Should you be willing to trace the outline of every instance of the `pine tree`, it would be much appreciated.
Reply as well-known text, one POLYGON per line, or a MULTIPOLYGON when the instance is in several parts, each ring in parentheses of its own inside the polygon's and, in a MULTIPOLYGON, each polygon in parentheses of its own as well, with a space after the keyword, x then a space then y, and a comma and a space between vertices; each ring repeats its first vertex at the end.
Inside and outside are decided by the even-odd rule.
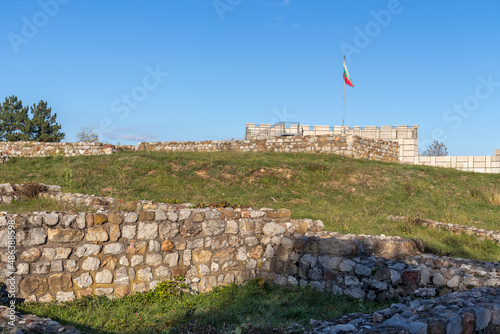
POLYGON ((47 108, 47 102, 42 100, 37 105, 33 104, 31 108, 32 119, 31 120, 31 130, 30 134, 31 140, 43 142, 60 142, 65 136, 65 134, 59 131, 61 127, 56 121, 57 113, 51 114, 51 108, 47 108))
POLYGON ((22 106, 22 101, 18 100, 17 96, 12 95, 6 99, 0 107, 0 140, 15 141, 30 140, 31 126, 31 122, 28 115, 29 108, 22 106))

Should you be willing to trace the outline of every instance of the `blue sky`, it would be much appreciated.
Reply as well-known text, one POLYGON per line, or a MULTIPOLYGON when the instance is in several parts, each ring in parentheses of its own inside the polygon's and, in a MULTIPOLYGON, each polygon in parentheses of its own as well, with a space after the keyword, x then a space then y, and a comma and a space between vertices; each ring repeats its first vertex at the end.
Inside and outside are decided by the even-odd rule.
POLYGON ((218 140, 244 137, 245 123, 273 123, 279 121, 294 121, 309 125, 342 125, 343 54, 348 56, 347 65, 355 87, 346 87, 346 126, 420 124, 420 149, 432 139, 444 141, 451 155, 494 155, 494 149, 500 149, 500 43, 500 2, 491 0, 473 2, 461 0, 449 1, 404 0, 378 1, 221 0, 211 1, 146 1, 43 0, 39 1, 9 1, 2 4, 0 14, 0 100, 14 93, 26 106, 45 99, 57 116, 68 141, 74 141, 81 127, 95 128, 105 142, 134 144, 143 141, 218 140))

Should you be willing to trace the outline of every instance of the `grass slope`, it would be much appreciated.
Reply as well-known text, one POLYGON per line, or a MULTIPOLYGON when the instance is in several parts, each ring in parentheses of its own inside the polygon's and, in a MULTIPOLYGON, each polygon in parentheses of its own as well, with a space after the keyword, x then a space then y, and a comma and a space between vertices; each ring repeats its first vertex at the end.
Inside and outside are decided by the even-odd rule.
MULTIPOLYGON (((252 207, 289 208, 295 218, 322 219, 326 229, 344 233, 397 235, 422 239, 430 251, 460 257, 496 261, 500 258, 500 247, 492 242, 481 242, 470 236, 459 236, 443 231, 431 230, 405 223, 387 221, 387 215, 401 215, 426 218, 457 224, 470 225, 490 230, 500 230, 500 175, 462 172, 457 170, 352 159, 333 155, 286 153, 194 153, 133 152, 101 156, 26 158, 13 158, 9 164, 0 166, 0 182, 22 183, 35 180, 48 184, 62 185, 64 191, 115 197, 125 200, 149 200, 169 202, 175 201, 207 204, 226 201, 235 205, 247 205, 252 207)), ((4 204, 0 210, 10 210, 4 204)))

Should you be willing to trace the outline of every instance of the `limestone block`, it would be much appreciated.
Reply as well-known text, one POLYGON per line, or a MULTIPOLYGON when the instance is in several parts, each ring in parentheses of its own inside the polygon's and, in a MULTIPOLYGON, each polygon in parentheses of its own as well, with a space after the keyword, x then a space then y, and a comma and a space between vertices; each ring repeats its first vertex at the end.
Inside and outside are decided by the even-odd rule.
POLYGON ((146 254, 146 261, 145 261, 147 265, 156 266, 160 265, 162 262, 162 256, 161 254, 153 253, 148 253, 150 254, 146 254))
POLYGON ((125 247, 123 243, 112 243, 104 246, 103 251, 104 254, 119 254, 125 251, 125 247))
POLYGON ((44 248, 43 251, 43 256, 44 256, 49 260, 56 260, 67 259, 71 253, 72 252, 72 248, 68 247, 59 247, 55 248, 44 248))
POLYGON ((156 223, 151 223, 139 222, 137 232, 137 238, 140 240, 148 240, 156 238, 158 235, 158 224, 156 223))
POLYGON ((56 301, 59 302, 69 302, 74 301, 76 297, 74 292, 72 291, 68 292, 58 291, 56 295, 56 301))
POLYGON ((167 266, 172 267, 173 267, 177 266, 179 258, 179 253, 177 252, 171 252, 173 253, 169 253, 165 254, 164 258, 164 262, 167 266))
POLYGON ((136 225, 126 225, 122 226, 122 237, 123 237, 130 240, 134 239, 136 235, 136 231, 137 227, 136 225))
POLYGON ((181 236, 186 237, 193 237, 199 234, 202 230, 202 225, 203 224, 186 221, 181 225, 180 230, 180 232, 181 236))
POLYGON ((226 225, 224 221, 212 220, 208 221, 203 221, 202 224, 202 229, 205 234, 210 236, 222 234, 223 233, 225 229, 225 225, 226 225))
POLYGON ((106 230, 102 227, 90 227, 87 231, 86 236, 86 240, 90 242, 103 242, 108 241, 109 237, 109 236, 106 230))
POLYGON ((85 259, 82 265, 82 269, 86 271, 95 271, 99 269, 100 263, 101 262, 99 259, 92 257, 87 257, 89 258, 85 259))
POLYGON ((96 273, 95 279, 96 283, 101 284, 108 284, 113 282, 113 274, 108 270, 103 270, 101 271, 96 273))
POLYGON ((266 224, 265 224, 263 228, 264 235, 268 236, 269 237, 273 237, 277 235, 281 235, 286 231, 285 227, 282 226, 273 222, 271 222, 266 224))
POLYGON ((102 246, 103 245, 93 244, 84 244, 76 249, 75 254, 76 256, 81 257, 86 257, 92 255, 96 255, 100 253, 102 246))
POLYGON ((109 235, 110 241, 114 242, 118 240, 119 239, 121 235, 120 228, 118 224, 111 224, 109 227, 109 235))
POLYGON ((161 239, 172 239, 176 237, 179 232, 179 225, 178 223, 168 222, 164 222, 159 225, 159 235, 161 239))
POLYGON ((32 249, 25 251, 21 254, 20 259, 21 261, 30 262, 28 263, 34 262, 39 259, 42 254, 40 250, 36 248, 32 248, 32 249))
POLYGON ((131 266, 133 266, 134 267, 144 263, 144 256, 142 255, 133 255, 131 259, 131 266))
POLYGON ((138 280, 142 281, 146 281, 148 282, 152 280, 153 278, 153 276, 152 271, 150 267, 149 267, 142 269, 138 270, 137 276, 138 280))
POLYGON ((71 274, 67 273, 61 273, 59 274, 54 274, 49 277, 48 282, 50 291, 54 292, 54 293, 59 291, 68 289, 72 287, 72 281, 71 274))

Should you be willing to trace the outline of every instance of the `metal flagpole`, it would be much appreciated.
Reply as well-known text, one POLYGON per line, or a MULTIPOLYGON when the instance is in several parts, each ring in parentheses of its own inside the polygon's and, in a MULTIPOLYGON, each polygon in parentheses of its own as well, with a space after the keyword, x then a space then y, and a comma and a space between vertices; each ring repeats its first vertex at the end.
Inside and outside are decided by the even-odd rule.
MULTIPOLYGON (((344 81, 343 88, 343 111, 342 124, 342 128, 344 125, 345 109, 345 79, 342 80, 344 81)), ((346 57, 344 54, 344 65, 345 67, 345 63, 346 57)))

